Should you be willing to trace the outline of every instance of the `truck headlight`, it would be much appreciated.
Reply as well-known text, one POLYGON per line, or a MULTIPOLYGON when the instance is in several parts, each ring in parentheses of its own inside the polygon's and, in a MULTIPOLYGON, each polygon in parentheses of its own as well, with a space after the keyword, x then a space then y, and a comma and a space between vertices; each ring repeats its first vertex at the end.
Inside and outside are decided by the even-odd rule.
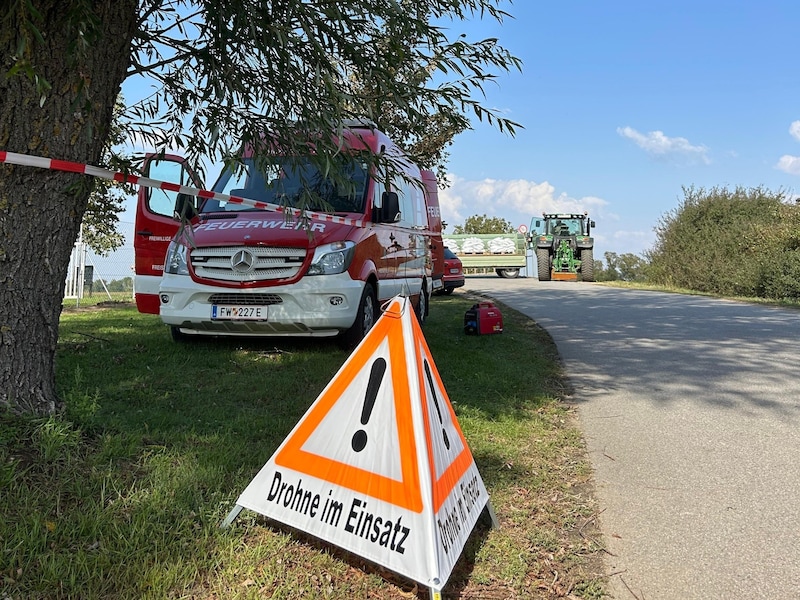
POLYGON ((169 246, 166 253, 164 271, 169 274, 182 275, 189 275, 187 260, 187 248, 185 245, 172 241, 169 246))
POLYGON ((335 274, 342 273, 348 269, 354 255, 355 243, 351 241, 341 241, 316 247, 313 259, 308 271, 308 275, 312 275, 335 274))

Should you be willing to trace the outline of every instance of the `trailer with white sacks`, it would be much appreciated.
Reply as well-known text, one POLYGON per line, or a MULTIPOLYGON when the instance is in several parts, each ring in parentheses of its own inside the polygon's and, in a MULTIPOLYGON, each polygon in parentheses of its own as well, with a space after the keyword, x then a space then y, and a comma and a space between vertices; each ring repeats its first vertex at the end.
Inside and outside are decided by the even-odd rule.
POLYGON ((502 234, 446 234, 442 236, 444 244, 461 260, 464 269, 475 269, 494 270, 498 276, 506 278, 516 278, 527 264, 527 255, 528 237, 522 233, 504 233, 502 234))

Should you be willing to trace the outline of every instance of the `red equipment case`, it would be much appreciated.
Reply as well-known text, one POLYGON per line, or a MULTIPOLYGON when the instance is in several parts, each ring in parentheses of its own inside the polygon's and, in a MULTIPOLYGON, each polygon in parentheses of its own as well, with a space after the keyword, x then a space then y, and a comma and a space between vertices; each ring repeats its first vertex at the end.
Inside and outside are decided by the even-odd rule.
POLYGON ((480 335, 503 333, 503 319, 500 311, 492 302, 481 302, 476 304, 470 309, 466 311, 464 318, 464 333, 480 335))

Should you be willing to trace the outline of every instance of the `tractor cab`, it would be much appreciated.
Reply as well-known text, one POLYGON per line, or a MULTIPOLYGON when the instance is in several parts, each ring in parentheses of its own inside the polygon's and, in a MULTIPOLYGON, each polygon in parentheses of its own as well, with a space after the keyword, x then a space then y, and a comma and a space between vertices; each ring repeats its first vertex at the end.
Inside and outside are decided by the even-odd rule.
POLYGON ((586 236, 590 235, 590 230, 594 225, 594 221, 589 220, 585 215, 568 215, 546 215, 540 218, 536 218, 532 219, 530 231, 533 235, 568 236, 586 236))

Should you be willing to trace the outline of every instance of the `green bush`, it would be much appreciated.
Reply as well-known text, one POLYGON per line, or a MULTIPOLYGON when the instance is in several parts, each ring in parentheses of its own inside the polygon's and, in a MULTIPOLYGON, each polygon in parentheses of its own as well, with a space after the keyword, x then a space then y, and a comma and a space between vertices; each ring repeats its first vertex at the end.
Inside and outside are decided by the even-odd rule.
POLYGON ((781 299, 800 299, 800 250, 791 250, 778 255, 775 261, 767 266, 762 273, 763 295, 768 298, 781 299))
POLYGON ((800 269, 797 252, 800 247, 800 207, 786 203, 787 197, 784 191, 773 192, 761 187, 728 189, 717 187, 709 189, 685 187, 683 200, 677 208, 662 216, 656 228, 656 243, 647 256, 650 262, 647 275, 653 283, 723 295, 800 299, 800 286, 797 282, 800 269))

